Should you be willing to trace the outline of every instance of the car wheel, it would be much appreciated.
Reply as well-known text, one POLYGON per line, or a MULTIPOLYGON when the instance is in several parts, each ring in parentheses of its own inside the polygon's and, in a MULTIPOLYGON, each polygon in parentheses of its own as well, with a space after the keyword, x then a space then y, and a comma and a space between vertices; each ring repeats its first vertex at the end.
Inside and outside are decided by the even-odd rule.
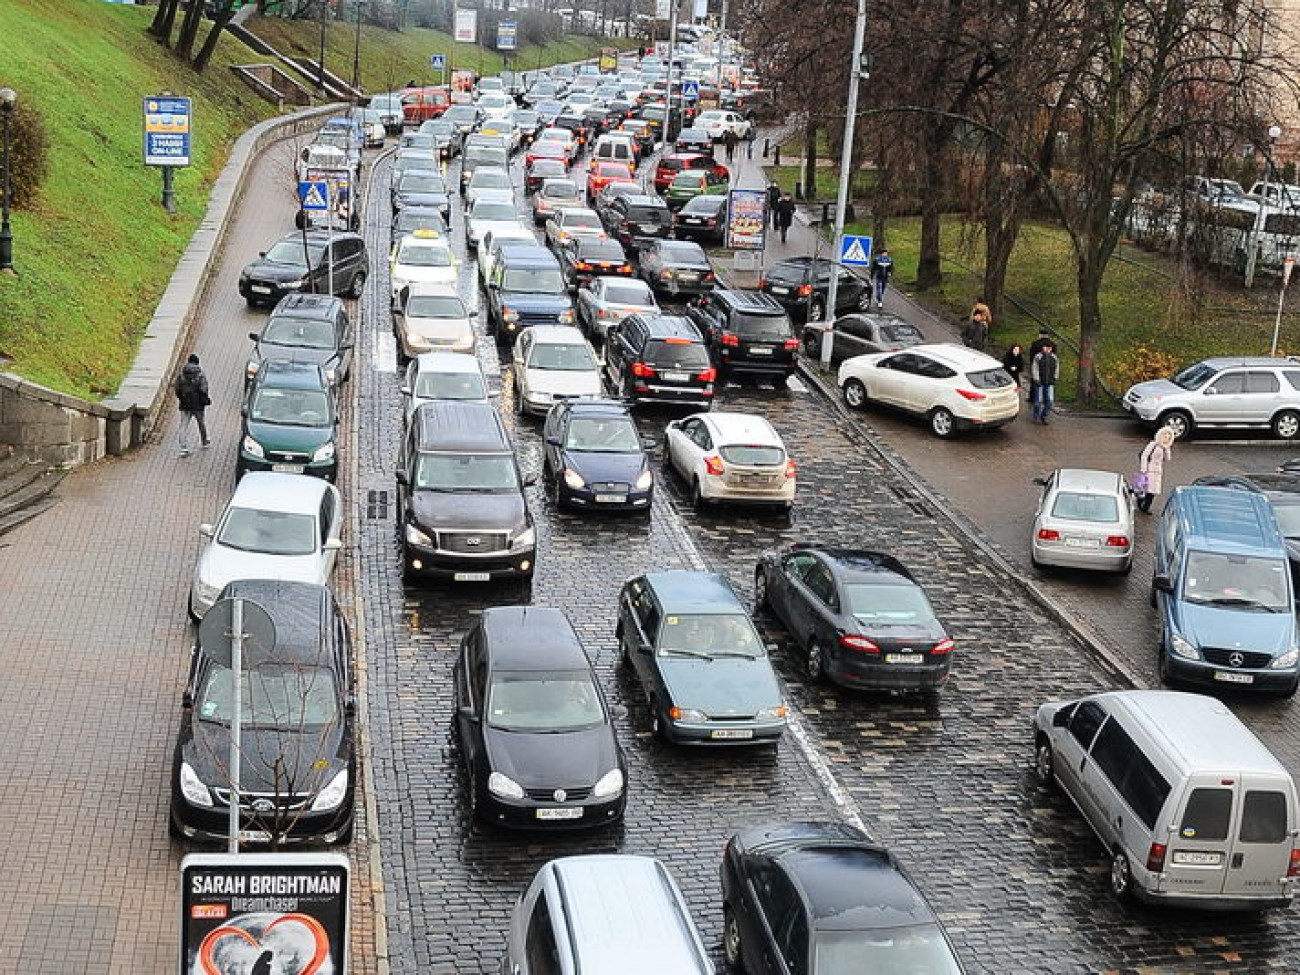
POLYGON ((736 971, 740 972, 744 971, 739 928, 738 923, 730 907, 724 907, 724 953, 727 966, 736 971))
POLYGON ((1272 431, 1275 438, 1288 440, 1295 439, 1300 433, 1300 413, 1289 410, 1278 413, 1272 420, 1272 431))
POLYGON ((820 321, 824 319, 826 305, 824 299, 816 298, 809 304, 808 321, 820 321))
POLYGON ((1040 734, 1037 739, 1035 747, 1034 772, 1036 781, 1041 788, 1050 789, 1054 787, 1056 781, 1053 769, 1053 750, 1046 736, 1040 734))
POLYGON ((190 620, 196 624, 200 622, 200 617, 196 612, 195 613, 192 590, 187 601, 187 614, 190 620))
POLYGON ((1175 410, 1162 415, 1159 420, 1160 424, 1170 429, 1176 441, 1184 439, 1189 436, 1194 427, 1194 422, 1189 414, 1180 410, 1175 410))
POLYGON ((664 721, 660 713, 658 698, 652 696, 649 701, 649 705, 651 714, 651 732, 654 738, 667 744, 669 740, 664 721))
POLYGON ((1110 874, 1110 885, 1112 893, 1121 903, 1128 902, 1132 897, 1132 877, 1128 857, 1121 850, 1115 850, 1112 856, 1110 874))
POLYGON ((1280 698, 1285 699, 1293 698, 1296 694, 1298 689, 1300 689, 1300 677, 1297 681, 1293 682, 1284 689, 1279 695, 1280 698))
POLYGON ((1173 675, 1169 663, 1169 658, 1167 653, 1163 647, 1163 639, 1161 640, 1162 646, 1158 651, 1159 656, 1158 663, 1158 677, 1162 685, 1172 689, 1177 683, 1176 679, 1173 675))
POLYGON ((951 437, 955 430, 956 424, 952 413, 944 407, 938 407, 933 410, 929 417, 929 423, 932 433, 938 437, 943 438, 951 437))
POLYGON ((755 590, 755 608, 757 612, 761 613, 766 611, 770 608, 768 596, 766 574, 761 568, 756 570, 754 586, 755 590))
POLYGON ((363 271, 358 273, 352 278, 351 286, 348 292, 348 296, 354 298, 359 298, 362 296, 366 279, 366 275, 363 271))
POLYGON ((865 409, 869 402, 869 396, 865 385, 858 379, 849 378, 844 384, 842 391, 845 402, 851 408, 857 410, 865 409))
POLYGON ((815 639, 810 642, 806 652, 805 666, 808 678, 811 683, 819 683, 825 679, 826 669, 825 652, 815 639))
POLYGON ((479 821, 482 816, 479 793, 472 772, 467 771, 466 780, 466 789, 468 810, 471 821, 479 821))
POLYGON ((701 484, 698 478, 693 478, 691 485, 691 502, 693 507, 697 512, 704 510, 709 503, 702 493, 701 484))

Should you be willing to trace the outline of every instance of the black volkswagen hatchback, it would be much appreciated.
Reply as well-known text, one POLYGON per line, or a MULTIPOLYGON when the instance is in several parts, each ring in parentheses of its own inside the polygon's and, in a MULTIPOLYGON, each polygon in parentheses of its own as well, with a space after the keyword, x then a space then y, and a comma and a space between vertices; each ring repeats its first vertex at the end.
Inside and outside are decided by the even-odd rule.
MULTIPOLYGON (((268 649, 251 640, 244 645, 240 785, 240 838, 250 844, 314 842, 347 843, 352 835, 355 779, 353 679, 348 628, 329 589, 315 584, 266 580, 241 580, 227 585, 221 597, 251 600, 266 610, 275 626, 275 643, 268 649)), ((202 630, 193 652, 173 764, 169 831, 174 837, 217 842, 226 838, 231 796, 228 761, 233 710, 234 673, 217 647, 202 645, 202 630)))
POLYGON ((462 763, 466 771, 469 808, 474 818, 502 826, 529 829, 590 828, 620 820, 626 801, 626 768, 602 691, 572 624, 562 610, 533 606, 488 607, 461 642, 454 673, 456 708, 454 723, 462 763))

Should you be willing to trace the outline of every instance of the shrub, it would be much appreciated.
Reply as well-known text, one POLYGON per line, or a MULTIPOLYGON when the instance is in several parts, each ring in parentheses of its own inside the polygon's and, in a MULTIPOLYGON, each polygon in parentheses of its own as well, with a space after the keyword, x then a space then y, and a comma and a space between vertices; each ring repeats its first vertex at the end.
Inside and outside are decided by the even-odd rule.
POLYGON ((1179 358, 1169 353, 1149 347, 1145 344, 1140 344, 1124 351, 1117 361, 1105 364, 1101 371, 1107 385, 1121 396, 1132 384, 1173 375, 1183 363, 1179 358))
POLYGON ((20 98, 15 104, 10 120, 10 166, 11 206, 16 209, 30 208, 35 202, 40 185, 48 171, 48 141, 38 108, 20 98))

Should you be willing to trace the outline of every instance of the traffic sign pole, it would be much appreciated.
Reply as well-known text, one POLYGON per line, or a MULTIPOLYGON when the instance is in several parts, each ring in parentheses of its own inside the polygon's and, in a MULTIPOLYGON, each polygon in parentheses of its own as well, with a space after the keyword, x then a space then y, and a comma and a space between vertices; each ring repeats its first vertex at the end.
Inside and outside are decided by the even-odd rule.
POLYGON ((231 777, 228 829, 228 852, 237 854, 239 850, 240 799, 242 712, 243 599, 235 599, 231 608, 231 647, 233 682, 233 713, 231 719, 230 751, 228 761, 231 777))

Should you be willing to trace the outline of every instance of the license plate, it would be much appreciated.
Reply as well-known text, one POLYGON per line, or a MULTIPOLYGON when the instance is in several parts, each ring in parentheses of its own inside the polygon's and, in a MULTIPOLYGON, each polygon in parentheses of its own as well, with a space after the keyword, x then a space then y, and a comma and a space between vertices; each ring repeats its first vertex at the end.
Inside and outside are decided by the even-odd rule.
POLYGON ((269 844, 271 841, 271 835, 268 831, 252 830, 241 830, 238 835, 239 841, 247 843, 269 844))
POLYGON ((263 294, 267 294, 271 293, 271 288, 267 286, 255 285, 251 285, 249 289, 253 292, 263 294))
POLYGON ((581 807, 564 807, 562 808, 538 808, 535 812, 537 820, 572 820, 582 818, 585 810, 581 807))
POLYGON ((302 473, 304 470, 304 465, 294 464, 272 464, 270 469, 274 472, 285 473, 302 473))
POLYGON ((770 289, 771 293, 784 295, 789 293, 789 288, 785 287, 777 286, 771 286, 770 289))
POLYGON ((750 354, 768 356, 772 355, 774 351, 772 347, 764 346, 750 346, 749 349, 750 354))
POLYGON ((1202 865, 1216 866, 1221 865, 1223 858, 1222 853, 1218 852, 1190 851, 1186 850, 1175 850, 1172 859, 1175 864, 1202 865))
POLYGON ((1213 674, 1215 680, 1223 682, 1243 684, 1251 684, 1254 680, 1254 675, 1234 672, 1217 671, 1213 674))
POLYGON ((702 218, 687 217, 683 219, 682 223, 689 225, 700 225, 704 222, 702 218))
POLYGON ((453 581, 474 582, 484 582, 490 580, 490 573, 486 572, 458 572, 453 575, 453 581))
POLYGON ((698 279, 698 275, 693 272, 678 272, 677 275, 678 279, 683 282, 694 282, 698 279))
POLYGON ((687 382, 689 378, 689 373, 668 371, 662 374, 662 378, 666 381, 673 382, 687 382))
POLYGON ((885 654, 885 662, 891 664, 921 664, 924 660, 924 655, 918 653, 896 654, 885 654))
POLYGON ((626 496, 619 494, 597 494, 594 500, 598 503, 620 503, 626 500, 626 496))
POLYGON ((743 740, 752 739, 753 735, 752 729, 724 729, 711 731, 710 738, 717 740, 743 740))
POLYGON ((1064 539, 1066 547, 1087 548, 1094 548, 1100 546, 1100 541, 1096 539, 1068 537, 1064 539))

